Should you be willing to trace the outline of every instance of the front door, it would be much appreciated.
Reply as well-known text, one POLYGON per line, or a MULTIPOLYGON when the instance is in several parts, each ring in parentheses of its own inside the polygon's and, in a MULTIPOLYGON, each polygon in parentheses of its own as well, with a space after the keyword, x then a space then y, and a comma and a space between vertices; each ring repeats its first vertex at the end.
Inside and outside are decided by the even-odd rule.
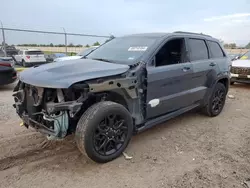
POLYGON ((148 66, 147 70, 148 74, 147 79, 148 84, 147 87, 147 118, 151 118, 165 114, 182 108, 190 105, 190 92, 192 89, 192 78, 193 68, 191 63, 187 61, 185 56, 186 52, 186 48, 185 45, 186 43, 184 38, 178 38, 176 39, 172 39, 166 42, 154 57, 154 62, 152 66, 148 66))

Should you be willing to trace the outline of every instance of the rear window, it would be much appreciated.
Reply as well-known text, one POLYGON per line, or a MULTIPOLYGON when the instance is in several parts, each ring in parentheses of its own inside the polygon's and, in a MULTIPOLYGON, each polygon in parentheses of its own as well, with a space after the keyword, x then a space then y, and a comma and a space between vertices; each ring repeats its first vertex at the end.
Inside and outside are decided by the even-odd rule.
POLYGON ((191 53, 190 60, 192 61, 203 60, 208 59, 208 51, 205 41, 200 39, 189 39, 189 45, 191 53))
POLYGON ((208 41, 208 44, 210 48, 211 52, 211 57, 214 58, 219 58, 224 57, 224 54, 221 48, 217 42, 208 41))
POLYGON ((40 55, 45 54, 41 51, 25 51, 25 54, 28 55, 40 55))

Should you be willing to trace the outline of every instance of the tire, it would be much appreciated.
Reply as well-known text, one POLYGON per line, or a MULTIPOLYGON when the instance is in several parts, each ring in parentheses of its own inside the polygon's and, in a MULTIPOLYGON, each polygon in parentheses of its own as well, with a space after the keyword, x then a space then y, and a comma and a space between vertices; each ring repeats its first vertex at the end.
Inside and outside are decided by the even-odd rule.
POLYGON ((25 61, 23 60, 22 59, 22 63, 21 63, 23 67, 27 67, 27 65, 25 61))
POLYGON ((78 122, 75 135, 76 143, 81 153, 85 155, 92 160, 98 163, 105 163, 110 161, 120 156, 127 146, 132 136, 133 130, 133 123, 132 118, 128 110, 123 106, 117 103, 109 101, 104 101, 95 104, 88 108, 83 114, 78 122))
POLYGON ((223 109, 223 108, 225 104, 226 96, 227 92, 225 86, 221 83, 219 82, 216 84, 211 96, 210 96, 208 104, 205 107, 203 111, 207 116, 214 117, 220 114, 223 109))

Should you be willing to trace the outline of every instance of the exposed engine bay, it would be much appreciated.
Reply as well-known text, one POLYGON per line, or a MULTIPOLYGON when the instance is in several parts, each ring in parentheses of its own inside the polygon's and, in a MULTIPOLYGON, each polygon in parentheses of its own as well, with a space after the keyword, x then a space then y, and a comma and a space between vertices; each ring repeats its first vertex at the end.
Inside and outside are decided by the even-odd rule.
POLYGON ((47 135, 47 139, 52 139, 61 138, 65 137, 68 133, 69 123, 69 116, 73 117, 81 108, 82 103, 80 100, 70 101, 66 98, 63 89, 54 89, 42 88, 33 86, 19 82, 14 91, 17 91, 13 94, 15 102, 14 106, 16 109, 16 111, 23 121, 24 125, 28 128, 30 126, 47 135))

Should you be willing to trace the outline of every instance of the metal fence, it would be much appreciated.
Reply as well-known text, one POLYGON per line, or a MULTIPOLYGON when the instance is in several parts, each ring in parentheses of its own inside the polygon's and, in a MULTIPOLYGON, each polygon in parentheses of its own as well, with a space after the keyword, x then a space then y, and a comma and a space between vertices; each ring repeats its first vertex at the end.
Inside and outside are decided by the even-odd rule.
MULTIPOLYGON (((46 37, 49 38, 47 35, 52 35, 63 36, 64 40, 60 43, 65 45, 62 46, 64 47, 41 46, 38 45, 37 48, 38 47, 42 50, 52 50, 55 52, 65 52, 66 54, 69 52, 78 52, 83 48, 81 47, 77 47, 69 45, 69 37, 86 37, 97 38, 101 38, 104 40, 106 40, 115 37, 111 35, 110 36, 106 35, 85 34, 81 33, 75 33, 65 32, 67 31, 63 28, 62 27, 63 32, 49 31, 36 30, 26 29, 11 28, 3 27, 3 25, 1 21, 2 38, 2 49, 4 53, 5 57, 7 55, 6 52, 6 45, 8 42, 9 41, 5 39, 8 37, 8 32, 18 32, 18 36, 22 37, 21 34, 22 33, 31 33, 28 35, 32 35, 33 33, 42 34, 46 34, 46 37)), ((17 49, 30 48, 30 46, 16 46, 17 49)), ((38 44, 40 43, 34 42, 38 44)))

